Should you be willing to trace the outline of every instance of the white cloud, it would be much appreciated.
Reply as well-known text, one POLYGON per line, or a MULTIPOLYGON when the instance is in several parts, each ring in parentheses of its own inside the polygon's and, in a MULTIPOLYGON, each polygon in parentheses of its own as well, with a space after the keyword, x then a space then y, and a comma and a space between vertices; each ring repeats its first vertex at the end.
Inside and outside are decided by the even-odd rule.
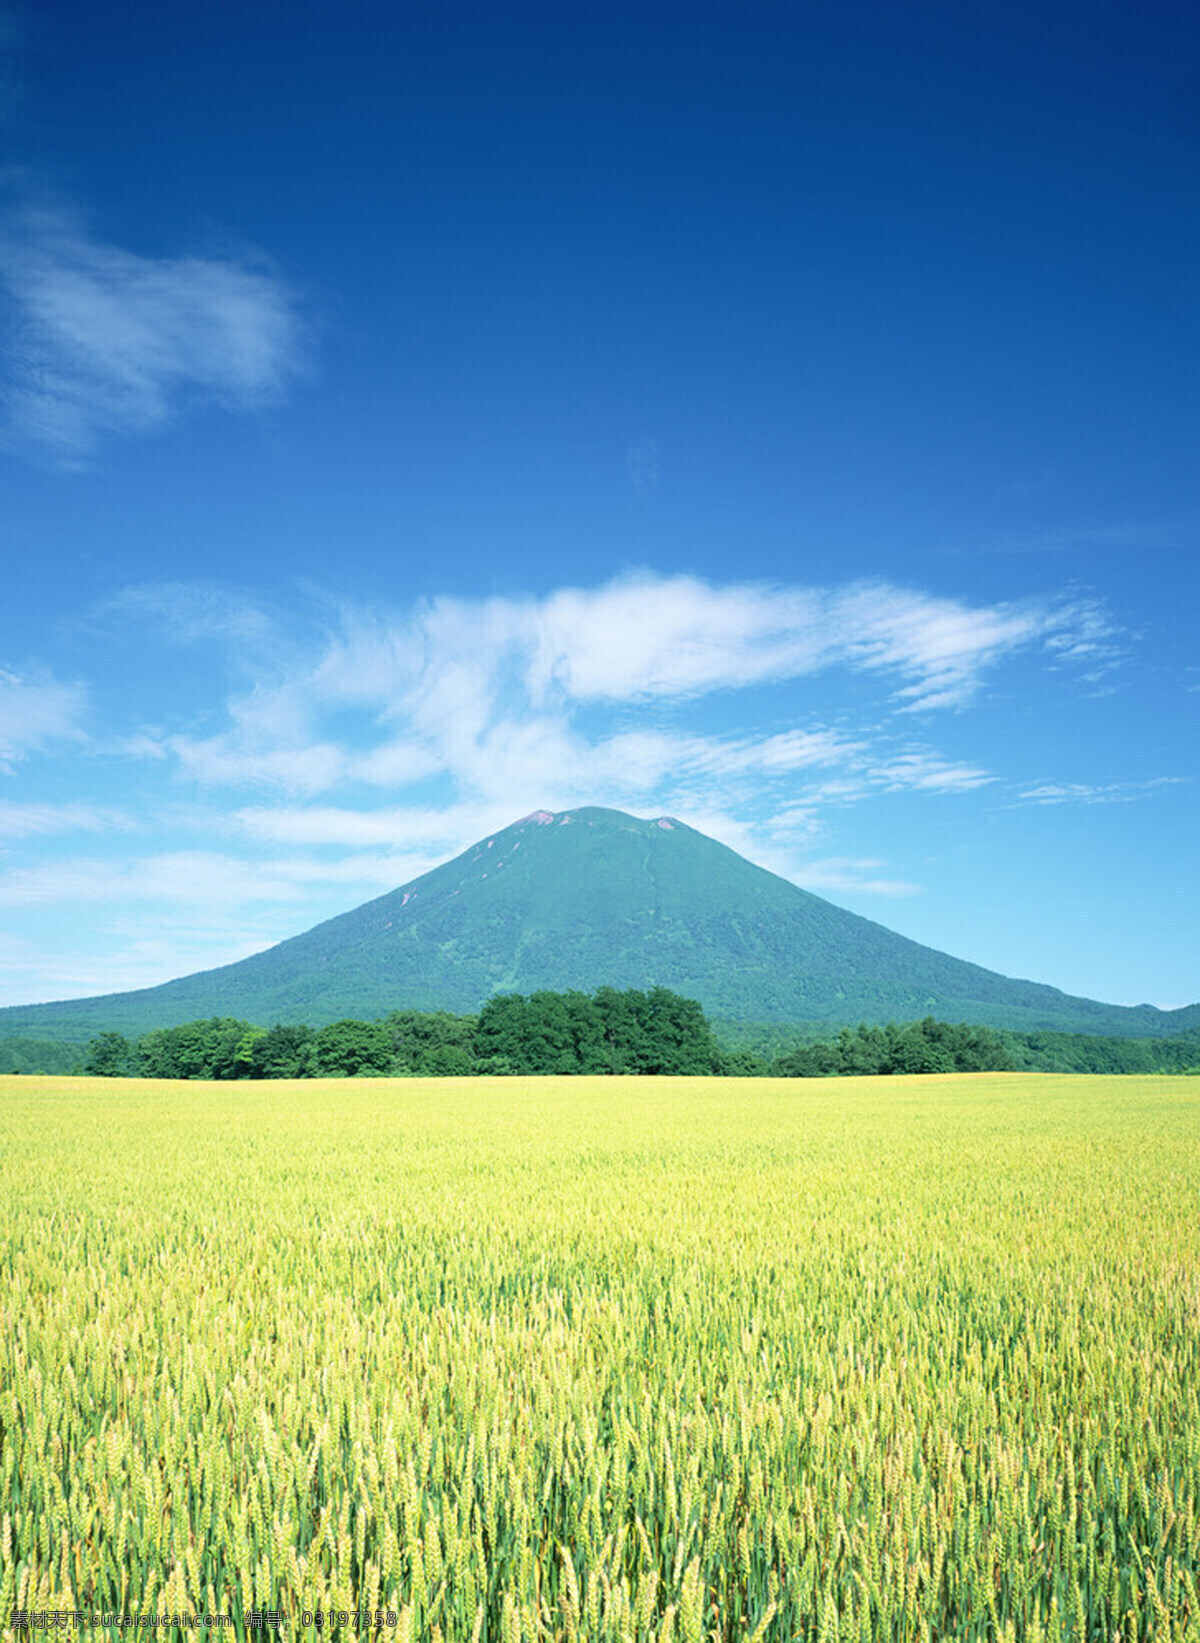
POLYGON ((145 256, 95 239, 65 211, 41 207, 15 211, 0 231, 0 281, 8 295, 7 370, 3 398, 10 444, 45 451, 68 463, 89 457, 104 435, 144 432, 160 426, 189 402, 206 402, 239 409, 257 408, 275 398, 295 374, 300 360, 300 326, 293 297, 277 274, 248 260, 145 256))
POLYGON ((234 813, 232 820, 252 837, 273 842, 311 846, 383 846, 435 865, 450 851, 510 824, 515 818, 506 810, 477 806, 456 805, 448 808, 392 807, 365 811, 333 806, 291 807, 246 807, 234 813))
POLYGON ((995 782, 997 777, 980 767, 949 760, 925 748, 908 747, 886 755, 878 744, 861 749, 861 755, 843 761, 839 773, 809 784, 802 799, 791 804, 781 814, 811 813, 818 808, 856 803, 883 794, 914 792, 951 794, 964 793, 995 782))
POLYGON ((1012 808, 1026 805, 1095 804, 1124 803, 1138 800, 1165 786, 1183 785, 1188 778, 1160 777, 1144 781, 1095 784, 1072 782, 1049 782, 1025 788, 1012 808))
POLYGON ((964 792, 992 782, 996 779, 982 768, 946 760, 925 750, 903 752, 893 760, 870 764, 866 772, 866 779, 870 785, 887 791, 964 792))
POLYGON ((151 903, 205 907, 302 901, 316 885, 350 885, 369 895, 394 886, 408 864, 403 854, 361 852, 331 862, 303 855, 265 861, 200 850, 180 850, 121 860, 84 858, 51 861, 36 867, 17 868, 0 875, 0 905, 16 907, 63 902, 151 903))
MULTIPOLYGON (((621 579, 595 590, 564 589, 524 608, 524 622, 509 623, 505 637, 516 638, 523 624, 530 634, 529 682, 535 701, 559 691, 580 701, 682 698, 808 675, 837 666, 893 676, 896 699, 911 709, 961 705, 978 689, 987 670, 1005 656, 1041 640, 1071 644, 1083 617, 1078 604, 1027 603, 979 607, 882 583, 856 583, 840 589, 812 589, 751 584, 713 586, 691 577, 621 579)), ((464 613, 461 605, 454 614, 460 626, 464 613)))
POLYGON ((156 920, 150 912, 93 933, 90 952, 81 950, 77 931, 56 940, 54 934, 43 932, 37 942, 0 934, 0 1007, 83 997, 153 986, 173 977, 245 958, 279 940, 279 933, 265 930, 249 934, 246 910, 232 908, 206 924, 180 918, 175 909, 169 922, 156 920))
POLYGON ((789 875, 795 883, 814 891, 833 891, 900 897, 919 893, 920 886, 908 881, 875 876, 878 869, 887 865, 880 859, 834 856, 805 862, 789 875))
POLYGON ((644 815, 673 814, 782 874, 817 889, 888 896, 910 894, 917 887, 873 856, 816 854, 836 812, 890 794, 954 797, 998 780, 993 771, 913 738, 912 711, 934 705, 962 709, 1007 659, 1041 648, 1055 667, 1094 637, 1100 616, 1070 601, 977 606, 876 583, 824 589, 709 584, 696 578, 642 576, 536 597, 428 600, 400 609, 318 599, 300 622, 219 587, 190 584, 131 589, 107 613, 151 625, 160 641, 190 646, 198 666, 225 666, 233 682, 221 719, 203 731, 170 723, 124 739, 124 753, 168 762, 177 777, 223 795, 217 818, 204 826, 205 844, 221 829, 227 851, 167 851, 121 865, 75 862, 7 876, 0 900, 31 906, 57 898, 170 905, 198 918, 207 906, 269 909, 305 908, 344 890, 344 904, 405 882, 530 809, 606 804, 644 815))
POLYGON ((136 585, 125 589, 102 605, 97 615, 124 617, 148 626, 164 641, 209 646, 220 644, 234 657, 256 655, 265 649, 273 652, 279 638, 277 623, 268 606, 214 582, 188 581, 136 585))
MULTIPOLYGON (((806 721, 762 734, 701 735, 664 723, 702 697, 840 673, 880 680, 883 714, 964 706, 1001 661, 1036 645, 1053 646, 1055 659, 1090 659, 1102 619, 1093 609, 1069 602, 981 607, 879 584, 856 584, 840 589, 775 588, 643 575, 589 589, 562 589, 543 598, 435 599, 398 611, 336 605, 316 646, 290 645, 256 605, 240 613, 207 589, 197 607, 171 590, 142 590, 124 600, 127 611, 166 612, 183 638, 252 630, 256 643, 233 646, 241 669, 249 653, 260 670, 250 686, 229 698, 227 725, 211 735, 163 732, 153 740, 190 777, 205 783, 269 785, 309 798, 354 781, 395 789, 443 775, 481 800, 531 788, 648 793, 668 778, 723 780, 755 773, 780 779, 815 766, 862 763, 864 735, 806 721)), ((891 786, 961 789, 987 779, 987 773, 924 753, 891 771, 891 786)))
POLYGON ((170 736, 154 744, 154 752, 174 754, 184 775, 207 786, 264 786, 304 795, 328 791, 346 779, 349 759, 345 751, 331 743, 316 743, 299 746, 264 746, 261 737, 236 734, 197 739, 186 735, 170 736))
POLYGON ((1118 633, 1104 609, 1093 600, 1081 599, 1069 606, 1071 618, 1062 628, 1047 635, 1046 648, 1061 661, 1090 669, 1082 674, 1087 682, 1096 682, 1113 669, 1121 659, 1118 633))
POLYGON ((80 741, 84 737, 81 721, 86 705, 86 694, 81 686, 65 683, 44 675, 25 676, 0 668, 0 772, 10 771, 15 761, 57 740, 80 741))
POLYGON ((130 818, 115 810, 77 802, 59 804, 0 800, 0 841, 77 831, 100 832, 129 829, 133 824, 130 818))

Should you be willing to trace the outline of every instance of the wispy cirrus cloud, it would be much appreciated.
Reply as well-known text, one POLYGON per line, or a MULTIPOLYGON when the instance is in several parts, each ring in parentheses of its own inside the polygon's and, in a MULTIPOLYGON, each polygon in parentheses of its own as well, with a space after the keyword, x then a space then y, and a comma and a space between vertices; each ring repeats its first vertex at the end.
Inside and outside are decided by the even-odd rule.
POLYGON ((414 852, 365 849, 325 858, 299 850, 251 857, 244 852, 244 837, 236 850, 182 849, 45 859, 33 865, 5 865, 0 874, 0 904, 6 929, 0 932, 0 1001, 20 1003, 150 986, 174 976, 242 959, 313 923, 404 882, 435 863, 414 852), (80 948, 79 928, 91 929, 91 951, 80 948))
POLYGON ((0 799, 0 842, 19 838, 42 837, 80 831, 93 833, 128 830, 134 825, 131 818, 116 809, 79 802, 61 803, 6 801, 0 799))
POLYGON ((0 668, 0 773, 9 773, 19 759, 56 741, 81 741, 84 735, 83 719, 87 703, 86 691, 80 685, 61 681, 44 672, 20 673, 0 668))
POLYGON ((182 916, 177 905, 164 920, 142 905, 136 918, 121 917, 93 935, 93 951, 84 951, 71 939, 47 946, 44 931, 38 941, 0 933, 0 1000, 5 1004, 88 996, 155 985, 168 977, 247 957, 278 939, 278 933, 268 930, 250 932, 245 908, 232 906, 200 924, 182 916))
POLYGON ((10 447, 71 465, 90 458, 106 436, 143 433, 159 427, 188 406, 207 403, 240 410, 256 409, 276 399, 300 368, 303 331, 294 294, 262 258, 148 256, 98 239, 71 213, 55 206, 12 206, 0 222, 0 287, 5 299, 2 309, 4 377, 1 393, 5 437, 10 447))
MULTIPOLYGON (((831 589, 707 583, 695 578, 641 575, 586 589, 561 589, 541 598, 433 599, 396 611, 330 602, 321 631, 297 645, 269 635, 270 622, 258 606, 214 622, 211 589, 190 603, 175 590, 140 590, 125 601, 128 613, 160 613, 183 641, 255 629, 256 644, 233 644, 240 671, 250 650, 260 661, 248 688, 235 689, 226 702, 226 725, 213 733, 163 732, 153 745, 190 778, 208 785, 269 785, 310 799, 350 781, 398 788, 442 776, 482 798, 540 783, 637 793, 672 783, 789 774, 816 767, 862 763, 862 732, 812 721, 760 733, 700 734, 677 722, 701 698, 832 676, 857 676, 880 688, 879 713, 894 721, 966 706, 1004 661, 1039 649, 1057 664, 1091 663, 1109 624, 1095 605, 1076 599, 981 606, 873 582, 831 589), (350 716, 359 726, 355 738, 328 733, 350 716)), ((892 745, 892 785, 944 790, 986 780, 986 772, 892 745)))
POLYGON ((302 622, 275 615, 264 602, 201 583, 134 589, 108 607, 109 616, 152 624, 158 640, 188 646, 207 661, 224 651, 232 684, 216 729, 146 729, 127 750, 163 761, 182 781, 262 798, 223 810, 228 824, 256 847, 383 852, 390 867, 420 871, 536 804, 559 809, 590 802, 678 814, 775 868, 833 887, 896 896, 913 888, 868 856, 809 859, 823 817, 884 795, 962 795, 998 779, 981 761, 947 755, 914 733, 941 713, 967 708, 1001 666, 1021 654, 1061 668, 1108 627, 1102 611, 1077 598, 985 606, 871 582, 832 588, 773 587, 644 574, 536 597, 430 599, 392 610, 319 597, 302 622), (855 710, 834 710, 841 689, 855 710), (715 722, 707 698, 727 704, 715 722))
POLYGON ((515 819, 480 806, 470 814, 460 805, 449 830, 445 809, 415 805, 354 809, 342 806, 278 806, 249 806, 233 813, 232 819, 238 828, 254 838, 280 843, 314 846, 364 847, 369 846, 437 850, 445 844, 448 831, 465 825, 477 838, 515 819))
MULTIPOLYGON (((530 649, 529 680, 535 694, 558 687, 579 700, 677 698, 810 675, 838 665, 892 679, 897 702, 912 710, 960 706, 976 692, 987 669, 1007 653, 1079 626, 1078 603, 980 606, 875 582, 825 589, 738 584, 717 586, 695 579, 634 577, 591 590, 563 589, 522 612, 530 649)), ((448 604, 433 617, 448 636, 463 623, 464 610, 448 604)))
POLYGON ((273 654, 282 639, 279 622, 265 602, 213 582, 194 579, 188 581, 152 583, 127 587, 107 600, 96 613, 101 619, 114 616, 140 622, 160 632, 167 643, 177 644, 221 645, 234 655, 273 654))
POLYGON ((1154 778, 1142 781, 1091 784, 1078 782, 1048 782, 1024 788, 1012 807, 1075 804, 1091 805, 1133 802, 1147 797, 1163 787, 1182 785, 1188 778, 1170 776, 1154 778))
POLYGON ((36 867, 11 870, 0 878, 0 906, 17 907, 64 901, 184 905, 203 910, 215 904, 254 905, 302 901, 314 886, 345 884, 369 893, 395 884, 398 858, 387 853, 357 855, 333 862, 306 856, 260 860, 209 850, 176 850, 120 860, 109 858, 73 858, 36 867))
POLYGON ((805 862, 793 875, 794 881, 803 887, 815 891, 838 891, 848 893, 880 895, 887 897, 903 897, 918 893, 921 887, 911 881, 878 876, 878 870, 888 865, 881 859, 834 856, 805 862))
POLYGON ((962 794, 996 783, 996 774, 977 764, 952 760, 926 747, 891 748, 879 742, 864 745, 860 753, 843 761, 838 769, 811 782, 800 796, 775 813, 775 826, 793 826, 806 816, 890 794, 911 793, 930 795, 962 794))

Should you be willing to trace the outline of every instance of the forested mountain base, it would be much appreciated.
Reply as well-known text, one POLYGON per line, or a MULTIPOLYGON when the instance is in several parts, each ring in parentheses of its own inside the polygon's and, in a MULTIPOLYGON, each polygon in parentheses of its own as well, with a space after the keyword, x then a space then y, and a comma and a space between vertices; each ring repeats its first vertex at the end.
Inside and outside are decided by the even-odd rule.
POLYGON ((79 1044, 22 1037, 0 1038, 0 1074, 68 1074, 81 1070, 85 1052, 83 1046, 79 1044))
POLYGON ((1140 1074, 1200 1071, 1200 1038, 1189 1036, 1163 1040, 1110 1038, 1093 1035, 1040 1032, 1018 1033, 969 1024, 952 1024, 927 1018, 907 1025, 845 1029, 835 1037, 800 1046, 774 1058, 767 1069, 772 1076, 801 1077, 848 1076, 985 1071, 1031 1071, 1111 1074, 1140 1074))
POLYGON ((149 1032, 133 1043, 116 1033, 102 1033, 88 1045, 83 1070, 94 1075, 221 1079, 258 1078, 615 1074, 713 1075, 724 1070, 722 1053, 698 1004, 659 987, 647 992, 601 988, 593 995, 576 992, 501 995, 489 1001, 477 1016, 397 1011, 379 1021, 343 1020, 317 1029, 288 1023, 265 1030, 232 1018, 217 1018, 149 1032))
POLYGON ((591 995, 580 992, 499 995, 476 1016, 398 1010, 376 1022, 350 1018, 316 1029, 303 1024, 277 1024, 268 1030, 237 1018, 220 1017, 154 1030, 133 1041, 116 1032, 99 1033, 87 1046, 44 1045, 46 1063, 39 1064, 36 1041, 11 1041, 19 1050, 6 1063, 0 1040, 0 1072, 81 1072, 96 1076, 232 1080, 276 1078, 636 1074, 640 1075, 822 1077, 1031 1070, 1112 1074, 1200 1071, 1200 1038, 1135 1040, 1060 1033, 1012 1033, 984 1026, 934 1020, 844 1029, 834 1037, 786 1043, 774 1024, 731 1043, 712 1029, 698 1003, 660 988, 645 992, 603 988, 591 995))

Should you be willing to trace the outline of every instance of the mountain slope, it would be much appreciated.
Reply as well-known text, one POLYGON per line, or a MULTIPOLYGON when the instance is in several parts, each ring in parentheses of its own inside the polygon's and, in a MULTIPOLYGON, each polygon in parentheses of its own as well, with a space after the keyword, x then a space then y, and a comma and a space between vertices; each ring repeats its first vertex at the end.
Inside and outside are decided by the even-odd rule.
POLYGON ((794 886, 671 817, 642 821, 613 810, 586 808, 563 813, 535 812, 412 882, 246 960, 141 991, 83 1000, 0 1010, 0 1033, 82 1038, 105 1028, 133 1032, 218 1013, 266 1023, 305 1020, 315 1025, 347 1015, 372 1016, 400 1007, 471 1012, 496 991, 664 985, 699 1000, 712 1017, 725 1020, 845 1023, 935 1016, 1007 1026, 1154 1036, 1200 1026, 1200 1005, 1173 1012, 1099 1004, 1039 984, 1011 979, 929 949, 794 886))

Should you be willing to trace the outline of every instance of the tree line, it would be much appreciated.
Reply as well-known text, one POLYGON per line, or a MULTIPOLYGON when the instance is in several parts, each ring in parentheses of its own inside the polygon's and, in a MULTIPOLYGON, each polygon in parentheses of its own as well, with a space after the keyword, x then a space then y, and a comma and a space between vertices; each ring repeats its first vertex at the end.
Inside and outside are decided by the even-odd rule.
POLYGON ((201 1079, 250 1079, 541 1074, 659 1074, 710 1075, 723 1071, 723 1056, 699 1004, 661 987, 647 991, 600 988, 593 994, 578 992, 497 995, 475 1016, 401 1010, 375 1021, 345 1019, 316 1029, 302 1024, 281 1024, 265 1029, 239 1019, 218 1017, 150 1031, 132 1041, 116 1031, 98 1034, 87 1046, 82 1071, 95 1076, 201 1079))
POLYGON ((835 1037, 801 1045, 771 1060, 770 1075, 793 1077, 872 1076, 896 1074, 995 1071, 1030 1071, 1101 1074, 1200 1072, 1200 1039, 1186 1036, 1164 1039, 1133 1039, 1043 1031, 1020 1032, 969 1024, 953 1024, 928 1017, 916 1022, 842 1029, 835 1037))
POLYGON ((1193 1038, 1131 1040, 1062 1033, 1022 1033, 926 1018, 918 1022, 849 1028, 772 1057, 720 1045, 698 1003, 660 987, 648 990, 600 988, 593 994, 576 991, 497 995, 475 1016, 399 1010, 379 1020, 344 1019, 316 1029, 299 1023, 261 1027, 237 1018, 217 1017, 150 1031, 132 1040, 117 1032, 101 1032, 88 1045, 76 1070, 95 1076, 228 1080, 352 1077, 622 1074, 824 1077, 1025 1070, 1103 1073, 1179 1072, 1200 1069, 1200 1041, 1193 1038))

